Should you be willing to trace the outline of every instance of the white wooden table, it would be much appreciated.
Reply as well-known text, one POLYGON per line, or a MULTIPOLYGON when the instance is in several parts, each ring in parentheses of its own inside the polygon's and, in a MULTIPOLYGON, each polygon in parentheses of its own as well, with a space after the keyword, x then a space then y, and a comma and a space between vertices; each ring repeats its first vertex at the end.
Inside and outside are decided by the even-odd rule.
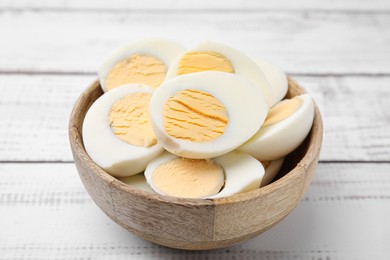
POLYGON ((107 1, 86 1, 68 0, 56 1, 0 0, 0 259, 279 259, 390 259, 390 0, 293 1, 275 0, 268 2, 250 0, 233 1, 188 0, 176 1, 143 0, 138 2, 121 0, 107 1), (282 222, 270 230, 251 240, 229 248, 210 251, 183 251, 161 247, 138 238, 117 225, 101 212, 86 193, 74 166, 67 137, 68 118, 73 104, 78 96, 95 77, 95 67, 105 55, 117 47, 132 40, 152 36, 169 38, 190 46, 208 39, 232 45, 255 57, 265 57, 277 64, 307 89, 319 105, 324 119, 325 130, 323 148, 317 172, 308 192, 297 208, 282 222))

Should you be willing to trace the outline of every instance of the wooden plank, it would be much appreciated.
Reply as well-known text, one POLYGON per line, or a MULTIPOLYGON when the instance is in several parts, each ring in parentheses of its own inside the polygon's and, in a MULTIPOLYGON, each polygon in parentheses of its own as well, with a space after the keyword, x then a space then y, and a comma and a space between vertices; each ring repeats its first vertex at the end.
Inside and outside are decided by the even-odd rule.
MULTIPOLYGON (((0 99, 0 150, 0 161, 73 161, 68 140, 68 119, 73 105, 77 98, 94 78, 93 76, 35 75, 0 75, 1 94, 0 99)), ((389 77, 363 77, 359 76, 337 77, 301 77, 294 77, 301 85, 307 89, 319 106, 324 120, 324 138, 320 160, 357 160, 388 161, 390 157, 390 111, 388 106, 390 98, 389 77)))
POLYGON ((325 2, 320 0, 311 1, 309 0, 285 1, 281 0, 271 1, 243 0, 224 0, 216 1, 200 0, 196 1, 186 0, 179 1, 169 0, 162 1, 156 0, 132 1, 120 0, 108 1, 100 0, 96 1, 90 0, 83 1, 71 0, 53 1, 37 0, 33 1, 23 0, 16 1, 10 0, 3 0, 0 4, 0 9, 48 9, 52 8, 66 10, 84 9, 89 10, 124 10, 166 10, 170 11, 175 10, 227 10, 232 11, 241 10, 250 11, 254 9, 267 10, 281 9, 282 10, 305 10, 309 9, 322 10, 360 10, 365 11, 378 10, 382 11, 390 9, 390 5, 388 1, 384 0, 376 0, 367 2, 363 0, 352 0, 330 1, 325 2))
POLYGON ((285 219, 272 229, 249 241, 229 248, 209 251, 181 251, 158 246, 138 238, 117 225, 102 213, 92 201, 84 189, 73 164, 50 163, 20 164, 9 163, 0 165, 0 256, 5 259, 18 259, 32 257, 39 259, 57 259, 108 258, 123 259, 136 256, 140 259, 150 259, 167 258, 174 259, 225 258, 234 256, 238 259, 310 259, 389 259, 390 253, 387 243, 390 238, 390 224, 387 220, 390 216, 390 164, 340 163, 320 163, 317 172, 307 193, 296 209, 285 219))
POLYGON ((206 40, 212 40, 226 43, 235 47, 254 57, 265 57, 272 60, 289 73, 338 74, 342 73, 353 74, 363 73, 390 74, 390 56, 388 39, 390 38, 390 15, 386 13, 362 13, 302 12, 251 12, 247 13, 211 12, 190 12, 186 13, 152 12, 135 13, 131 12, 65 12, 51 11, 45 12, 23 11, 19 12, 5 11, 0 13, 0 29, 2 36, 0 43, 0 72, 25 72, 29 73, 46 72, 56 72, 93 73, 101 60, 114 49, 130 41, 148 37, 162 37, 176 40, 189 47, 206 40))

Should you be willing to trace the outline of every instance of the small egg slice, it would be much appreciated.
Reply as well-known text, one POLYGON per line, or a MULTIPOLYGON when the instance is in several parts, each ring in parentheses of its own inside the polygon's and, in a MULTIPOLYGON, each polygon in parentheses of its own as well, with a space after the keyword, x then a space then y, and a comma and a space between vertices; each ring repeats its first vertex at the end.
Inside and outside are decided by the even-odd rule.
POLYGON ((149 86, 139 84, 137 85, 131 84, 118 87, 104 94, 95 101, 89 109, 85 117, 83 124, 83 140, 85 148, 92 160, 107 172, 112 175, 118 177, 130 176, 142 172, 149 161, 163 151, 163 148, 158 144, 150 123, 149 104, 153 91, 149 86))
POLYGON ((118 181, 119 180, 128 185, 138 189, 150 192, 154 192, 148 184, 147 185, 146 179, 143 173, 140 173, 138 174, 126 177, 118 177, 118 181))
POLYGON ((196 159, 212 158, 230 152, 245 142, 257 132, 265 119, 268 109, 261 90, 246 79, 234 74, 210 71, 182 75, 164 82, 155 92, 151 100, 150 109, 152 125, 159 142, 166 150, 179 156, 196 159))
POLYGON ((312 126, 314 115, 314 106, 311 98, 307 93, 290 99, 283 100, 276 105, 270 110, 264 123, 261 128, 251 139, 241 146, 240 145, 239 150, 248 153, 259 160, 272 160, 286 156, 300 145, 308 134, 312 126))
POLYGON ((154 191, 160 194, 176 197, 187 198, 203 198, 218 193, 224 184, 224 172, 220 165, 216 164, 211 160, 207 159, 190 159, 176 156, 168 152, 164 152, 149 163, 145 170, 145 177, 148 183, 154 191))
POLYGON ((113 52, 103 61, 98 69, 98 75, 102 89, 105 92, 121 85, 135 83, 150 85, 153 88, 157 88, 163 81, 166 75, 168 69, 174 59, 185 50, 182 46, 175 42, 169 40, 157 39, 152 39, 131 43, 113 52))
POLYGON ((172 64, 167 72, 166 79, 170 79, 180 75, 205 71, 218 71, 236 74, 245 78, 250 81, 261 89, 264 95, 268 108, 277 102, 273 96, 268 82, 264 74, 256 63, 246 55, 239 51, 223 44, 211 42, 204 42, 195 48, 180 55, 172 64))
POLYGON ((212 159, 190 159, 176 156, 168 152, 163 153, 151 161, 147 166, 145 172, 145 177, 148 183, 154 191, 160 194, 165 195, 184 198, 219 198, 258 188, 260 186, 261 180, 264 174, 264 169, 261 163, 249 155, 238 151, 234 151, 225 155, 212 159))
POLYGON ((282 157, 282 158, 270 161, 261 161, 262 164, 265 169, 265 173, 260 186, 261 187, 265 186, 272 182, 272 181, 276 176, 280 170, 282 166, 284 161, 284 157, 282 157))
POLYGON ((222 190, 218 194, 211 196, 206 197, 211 199, 220 198, 230 196, 259 188, 263 177, 265 172, 262 164, 257 160, 248 154, 241 152, 237 150, 222 156, 213 159, 214 162, 222 166, 224 170, 225 174, 225 184, 222 190))
POLYGON ((265 76, 269 83, 272 94, 274 98, 273 102, 273 105, 282 100, 285 96, 288 90, 288 82, 287 78, 286 73, 279 68, 279 67, 265 59, 263 59, 257 58, 259 59, 254 59, 257 65, 258 65, 265 75, 265 76))

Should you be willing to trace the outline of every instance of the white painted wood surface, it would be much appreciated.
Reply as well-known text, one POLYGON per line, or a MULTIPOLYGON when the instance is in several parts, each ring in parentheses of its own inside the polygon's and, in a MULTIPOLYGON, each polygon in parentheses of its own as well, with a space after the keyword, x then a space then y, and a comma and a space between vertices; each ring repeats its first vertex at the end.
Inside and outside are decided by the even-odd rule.
POLYGON ((390 2, 386 0, 274 1, 237 0, 217 1, 171 1, 146 0, 140 2, 120 0, 108 1, 79 1, 73 0, 51 1, 1 0, 0 5, 0 259, 177 259, 390 259, 390 121, 390 2), (95 206, 82 186, 73 163, 67 138, 67 124, 71 108, 77 97, 94 78, 96 65, 108 52, 130 40, 147 36, 159 36, 175 39, 190 47, 203 40, 218 40, 235 46, 256 57, 263 56, 275 62, 305 87, 318 103, 324 118, 325 131, 323 148, 317 173, 308 192, 297 208, 282 222, 257 238, 230 248, 203 252, 190 252, 164 248, 139 239, 114 223, 95 206))
POLYGON ((385 13, 313 12, 220 12, 179 12, 175 13, 163 12, 159 13, 139 12, 91 12, 23 11, 17 12, 4 10, 0 16, 0 30, 1 34, 0 49, 0 72, 29 73, 33 72, 50 73, 93 73, 101 60, 114 49, 132 40, 147 37, 163 37, 176 40, 189 47, 208 39, 222 42, 235 46, 254 57, 265 57, 273 61, 289 73, 312 74, 368 73, 379 74, 390 73, 390 54, 388 50, 390 34, 390 15, 385 13))
MULTIPOLYGON (((0 97, 0 110, 9 112, 0 114, 0 161, 13 161, 17 160, 32 161, 73 161, 69 145, 67 129, 68 120, 73 104, 77 98, 90 82, 94 80, 95 76, 49 75, 0 75, 0 86, 2 86, 2 93, 0 97)), ((377 161, 390 160, 390 109, 385 109, 390 103, 390 77, 354 76, 297 76, 293 77, 306 88, 320 107, 325 125, 324 142, 321 155, 321 160, 332 161, 345 160, 360 161, 377 161)))
POLYGON ((85 1, 71 0, 54 1, 38 0, 33 1, 25 0, 2 0, 0 3, 0 8, 11 10, 24 10, 28 9, 35 10, 39 10, 58 9, 62 11, 80 11, 107 10, 120 11, 143 10, 148 11, 152 10, 179 11, 187 10, 192 11, 207 10, 236 11, 281 10, 302 10, 349 11, 377 11, 381 12, 390 10, 390 3, 386 0, 374 0, 370 1, 360 0, 331 0, 327 1, 315 0, 301 0, 289 1, 279 0, 269 1, 247 0, 216 0, 212 1, 206 0, 197 0, 199 1, 185 0, 178 1, 172 0, 150 0, 138 1, 116 0, 109 1, 99 0, 83 0, 85 1))
POLYGON ((390 163, 374 164, 356 163, 331 163, 321 164, 307 194, 297 208, 284 220, 278 225, 264 234, 249 241, 230 248, 200 252, 189 252, 161 247, 145 241, 131 234, 117 225, 100 211, 90 198, 83 187, 73 164, 18 164, 11 163, 0 165, 0 207, 1 211, 0 234, 0 259, 13 258, 34 257, 40 259, 122 258, 131 256, 137 259, 146 259, 162 257, 173 259, 199 259, 273 259, 370 259, 388 259, 390 255, 388 244, 390 233, 387 222, 390 217, 390 163))

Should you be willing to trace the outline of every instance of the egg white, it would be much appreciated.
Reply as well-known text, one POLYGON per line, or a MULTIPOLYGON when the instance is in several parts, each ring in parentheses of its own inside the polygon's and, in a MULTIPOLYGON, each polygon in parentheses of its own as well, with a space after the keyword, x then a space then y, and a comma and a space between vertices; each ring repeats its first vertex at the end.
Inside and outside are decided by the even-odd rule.
POLYGON ((295 113, 281 121, 272 125, 266 127, 262 127, 251 139, 241 146, 238 149, 251 155, 259 160, 274 160, 285 156, 297 148, 304 140, 311 128, 314 117, 314 106, 311 98, 308 94, 304 94, 297 97, 303 100, 303 104, 295 113))
POLYGON ((270 165, 265 169, 265 173, 260 186, 261 187, 265 186, 272 182, 272 181, 276 176, 280 170, 282 166, 284 161, 284 157, 282 157, 282 158, 270 161, 270 165))
POLYGON ((257 132, 264 121, 268 112, 262 91, 257 87, 247 80, 237 75, 223 72, 207 71, 196 73, 181 75, 165 82, 157 89, 152 97, 150 104, 150 108, 151 120, 154 132, 160 144, 168 151, 179 156, 196 159, 209 158, 215 157, 224 154, 233 150, 242 144, 257 132), (213 141, 198 143, 172 137, 165 130, 163 116, 163 108, 167 100, 176 93, 188 89, 193 89, 203 91, 209 93, 219 100, 226 109, 228 114, 228 123, 223 134, 213 141))
POLYGON ((136 54, 145 55, 149 55, 157 58, 163 62, 168 69, 171 64, 179 55, 185 51, 185 48, 181 45, 173 41, 164 39, 150 39, 146 40, 135 42, 130 43, 116 50, 107 56, 101 63, 97 70, 100 84, 104 92, 108 91, 107 90, 106 85, 106 80, 108 75, 113 67, 119 62, 131 56, 136 54))
POLYGON ((225 175, 225 184, 223 188, 219 193, 212 196, 206 198, 213 199, 220 198, 234 195, 240 193, 248 191, 253 190, 260 187, 261 182, 265 172, 263 165, 257 160, 248 154, 241 152, 236 150, 229 153, 213 159, 214 162, 218 164, 224 169, 225 175))
POLYGON ((84 119, 82 132, 84 145, 87 152, 93 161, 111 175, 118 177, 130 176, 142 172, 149 161, 163 151, 163 148, 158 144, 148 147, 133 146, 123 141, 114 134, 109 124, 108 116, 112 106, 119 99, 129 94, 143 92, 153 94, 153 89, 148 86, 140 84, 129 84, 120 86, 104 94, 95 101, 89 109, 84 119))
MULTIPOLYGON (((236 74, 245 78, 250 81, 261 89, 268 107, 271 107, 274 103, 274 99, 275 99, 272 95, 272 91, 268 82, 263 72, 255 62, 247 56, 241 52, 233 48, 226 45, 220 43, 210 42, 205 42, 200 44, 195 48, 186 52, 204 52, 209 51, 218 53, 224 56, 230 60, 234 69, 236 74)), ((166 75, 166 79, 170 79, 177 76, 178 67, 181 59, 185 53, 182 53, 171 65, 166 75)))
POLYGON ((147 184, 146 179, 143 173, 140 173, 138 174, 126 177, 119 177, 118 179, 124 183, 135 188, 146 191, 150 192, 154 192, 152 188, 147 184))
POLYGON ((272 105, 274 105, 280 101, 284 98, 288 90, 288 82, 286 73, 283 71, 276 65, 265 59, 260 58, 254 59, 254 60, 263 72, 266 78, 269 83, 273 98, 272 105))

